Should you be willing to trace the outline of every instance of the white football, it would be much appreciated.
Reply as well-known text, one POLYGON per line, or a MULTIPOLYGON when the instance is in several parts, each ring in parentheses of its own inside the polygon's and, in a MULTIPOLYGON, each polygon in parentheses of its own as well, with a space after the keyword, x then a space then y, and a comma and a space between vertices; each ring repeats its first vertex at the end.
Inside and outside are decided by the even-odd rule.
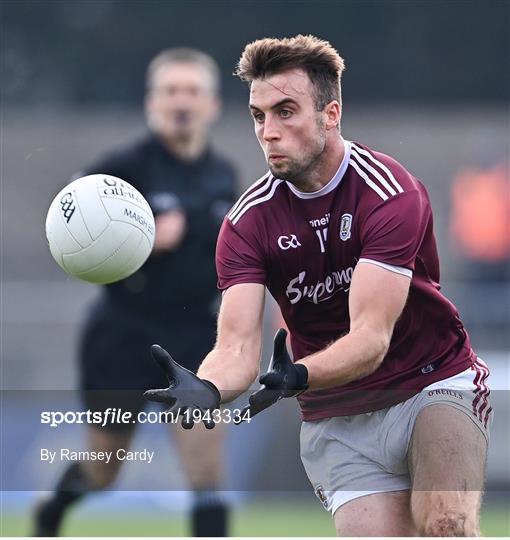
POLYGON ((94 174, 77 179, 69 184, 57 194, 50 206, 46 220, 46 234, 52 256, 61 268, 71 275, 88 282, 99 284, 113 283, 127 277, 140 268, 150 255, 154 244, 155 230, 154 216, 149 205, 140 192, 123 180, 106 174, 94 174))

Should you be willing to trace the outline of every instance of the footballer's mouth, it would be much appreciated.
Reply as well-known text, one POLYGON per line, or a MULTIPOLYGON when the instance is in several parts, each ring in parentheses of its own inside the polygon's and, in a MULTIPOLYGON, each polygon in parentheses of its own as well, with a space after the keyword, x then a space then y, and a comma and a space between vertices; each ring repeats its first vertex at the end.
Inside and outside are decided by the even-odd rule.
POLYGON ((286 156, 282 154, 272 153, 271 152, 268 156, 268 161, 275 162, 281 161, 281 160, 285 159, 286 156))

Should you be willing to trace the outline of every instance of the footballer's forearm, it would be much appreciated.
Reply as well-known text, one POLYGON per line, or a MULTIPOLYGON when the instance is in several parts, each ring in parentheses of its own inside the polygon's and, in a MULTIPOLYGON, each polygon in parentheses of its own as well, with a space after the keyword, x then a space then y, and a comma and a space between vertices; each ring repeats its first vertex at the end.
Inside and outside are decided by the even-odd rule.
POLYGON ((231 401, 248 389, 256 378, 259 371, 262 346, 262 323, 265 293, 265 288, 262 284, 242 283, 231 287, 223 293, 218 322, 217 341, 212 351, 206 356, 199 369, 197 374, 200 378, 210 381, 220 390, 222 404, 231 401))
POLYGON ((308 371, 308 382, 310 390, 323 389, 346 384, 370 375, 378 368, 387 353, 391 337, 391 333, 379 331, 366 327, 361 327, 351 332, 338 340, 325 349, 298 361, 306 366, 308 371))
POLYGON ((217 345, 206 357, 202 363, 197 373, 198 377, 209 381, 215 385, 221 393, 221 403, 227 403, 233 400, 247 390, 257 377, 259 373, 260 352, 260 348, 254 347, 221 347, 217 345))
POLYGON ((405 305, 411 281, 408 276, 393 272, 370 263, 361 263, 356 266, 352 277, 349 295, 350 332, 325 349, 300 360, 308 369, 308 383, 311 390, 343 385, 370 375, 379 367, 387 353, 395 324, 405 305))

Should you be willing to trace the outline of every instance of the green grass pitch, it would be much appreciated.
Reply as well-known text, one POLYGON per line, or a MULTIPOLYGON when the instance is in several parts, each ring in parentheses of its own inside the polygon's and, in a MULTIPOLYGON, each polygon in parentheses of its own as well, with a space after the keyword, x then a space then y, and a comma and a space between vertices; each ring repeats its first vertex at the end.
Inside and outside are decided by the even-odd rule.
MULTIPOLYGON (((231 536, 318 536, 331 537, 335 535, 330 516, 317 504, 304 504, 300 502, 295 504, 265 505, 260 503, 248 504, 233 511, 231 536)), ((63 536, 186 536, 188 532, 186 520, 183 515, 171 514, 165 518, 164 512, 138 513, 133 508, 124 515, 116 513, 108 517, 103 514, 91 517, 90 512, 80 512, 79 508, 68 515, 62 531, 63 536)), ((484 536, 510 536, 510 519, 508 509, 496 504, 482 510, 482 532, 484 536)), ((2 515, 1 536, 25 536, 30 534, 30 523, 27 515, 13 514, 2 515)))

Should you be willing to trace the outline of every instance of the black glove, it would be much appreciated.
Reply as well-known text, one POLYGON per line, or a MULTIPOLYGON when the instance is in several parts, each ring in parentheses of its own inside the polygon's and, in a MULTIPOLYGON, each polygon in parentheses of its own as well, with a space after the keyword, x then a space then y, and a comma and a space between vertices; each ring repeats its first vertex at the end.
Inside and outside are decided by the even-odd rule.
POLYGON ((193 373, 174 361, 167 351, 158 345, 152 345, 151 350, 151 355, 167 376, 169 383, 169 387, 164 389, 152 389, 144 392, 144 397, 151 401, 163 403, 169 406, 167 413, 184 415, 181 425, 185 429, 192 429, 194 422, 193 411, 199 410, 201 418, 208 429, 212 429, 215 425, 211 415, 215 409, 219 409, 221 397, 219 392, 215 385, 208 381, 199 378, 193 373))
POLYGON ((249 405, 245 407, 238 417, 233 421, 237 424, 241 423, 246 417, 250 418, 272 405, 283 398, 294 397, 305 391, 308 387, 308 370, 303 364, 294 364, 290 358, 286 346, 286 341, 287 331, 284 329, 279 329, 275 336, 273 354, 267 372, 258 379, 263 386, 249 397, 249 405), (249 411, 248 415, 245 414, 249 411))

